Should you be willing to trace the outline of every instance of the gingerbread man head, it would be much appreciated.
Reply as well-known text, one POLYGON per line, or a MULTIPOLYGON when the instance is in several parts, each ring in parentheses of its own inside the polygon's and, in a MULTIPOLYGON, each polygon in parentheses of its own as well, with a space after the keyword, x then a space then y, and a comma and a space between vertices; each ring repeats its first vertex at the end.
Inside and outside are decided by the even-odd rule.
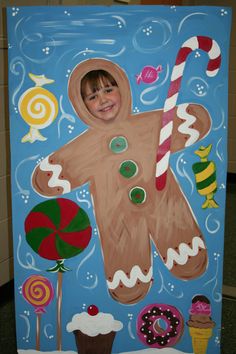
MULTIPOLYGON (((100 119, 95 116, 91 111, 86 103, 82 94, 82 79, 88 74, 96 70, 99 70, 110 75, 110 82, 112 77, 116 84, 119 91, 120 97, 119 109, 115 118, 115 124, 119 124, 123 122, 122 121, 127 119, 130 113, 131 109, 131 98, 129 82, 125 73, 119 66, 114 64, 110 61, 102 59, 91 59, 83 62, 76 66, 72 73, 69 81, 68 92, 69 97, 74 109, 79 117, 88 125, 95 128, 104 130, 109 129, 112 124, 114 123, 112 119, 109 123, 107 120, 100 119)), ((94 92, 90 91, 90 95, 94 92)), ((107 85, 104 83, 104 87, 107 85)), ((105 80, 109 80, 108 78, 105 80)))

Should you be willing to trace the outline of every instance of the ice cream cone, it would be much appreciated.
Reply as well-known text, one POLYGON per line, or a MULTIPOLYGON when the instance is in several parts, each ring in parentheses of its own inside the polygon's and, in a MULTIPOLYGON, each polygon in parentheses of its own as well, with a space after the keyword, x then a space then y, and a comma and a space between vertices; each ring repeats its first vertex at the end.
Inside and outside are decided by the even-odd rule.
POLYGON ((194 354, 206 354, 209 340, 212 335, 213 330, 211 329, 213 328, 199 328, 189 327, 189 331, 192 338, 192 343, 194 354))

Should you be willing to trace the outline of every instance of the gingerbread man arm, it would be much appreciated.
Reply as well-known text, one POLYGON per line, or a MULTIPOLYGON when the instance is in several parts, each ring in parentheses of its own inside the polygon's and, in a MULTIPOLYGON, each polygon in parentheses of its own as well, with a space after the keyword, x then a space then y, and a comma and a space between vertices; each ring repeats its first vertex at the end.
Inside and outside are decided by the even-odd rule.
POLYGON ((159 194, 159 202, 155 210, 156 214, 152 220, 150 220, 152 238, 159 253, 165 265, 174 276, 186 280, 193 279, 203 274, 206 269, 208 263, 207 258, 207 254, 206 243, 198 225, 197 224, 192 211, 179 186, 171 170, 168 169, 167 183, 164 189, 159 194))
POLYGON ((171 148, 171 152, 176 152, 181 150, 192 145, 203 138, 210 131, 211 125, 211 119, 209 114, 206 109, 202 106, 197 104, 192 104, 184 103, 176 107, 176 113, 175 117, 173 121, 173 128, 171 148))
POLYGON ((99 144, 97 144, 97 134, 94 134, 93 129, 87 131, 45 158, 40 163, 33 172, 32 177, 32 187, 41 195, 51 197, 68 193, 75 188, 84 184, 90 180, 96 165, 99 161, 99 144))

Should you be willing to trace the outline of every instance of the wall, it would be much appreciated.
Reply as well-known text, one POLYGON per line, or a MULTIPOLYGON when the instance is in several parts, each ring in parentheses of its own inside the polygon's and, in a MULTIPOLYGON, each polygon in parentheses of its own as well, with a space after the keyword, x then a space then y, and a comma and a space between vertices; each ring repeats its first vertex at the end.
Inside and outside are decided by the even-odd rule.
POLYGON ((0 255, 0 286, 13 277, 12 252, 11 221, 11 214, 10 181, 10 164, 9 141, 8 103, 7 92, 7 51, 6 28, 5 30, 6 23, 5 12, 4 9, 0 12, 0 197, 0 236, 1 240, 0 255))
MULTIPOLYGON (((8 107, 7 86, 7 50, 6 27, 6 6, 26 6, 30 4, 30 0, 2 0, 0 11, 0 197, 0 240, 1 244, 0 251, 0 286, 13 278, 12 240, 11 219, 11 203, 10 180, 10 162, 9 139, 8 107)), ((230 69, 229 92, 229 157, 228 172, 236 173, 236 131, 235 127, 236 111, 235 107, 236 97, 236 85, 235 81, 236 67, 236 23, 235 19, 236 7, 236 2, 232 0, 230 1, 196 1, 183 1, 184 5, 204 5, 230 6, 235 10, 233 23, 231 43, 230 69)), ((93 0, 88 1, 82 0, 36 0, 31 1, 32 5, 83 5, 88 4, 92 5, 103 4, 103 5, 122 4, 122 0, 118 2, 110 0, 105 0, 101 1, 93 0)), ((141 1, 130 0, 128 4, 139 4, 141 1)), ((161 1, 156 1, 156 3, 164 3, 161 1)))
POLYGON ((228 118, 229 125, 228 134, 228 154, 229 152, 228 161, 228 173, 236 173, 236 126, 235 122, 236 118, 236 0, 210 0, 206 1, 200 0, 189 1, 183 0, 183 5, 196 5, 219 6, 226 7, 228 6, 232 8, 233 15, 232 19, 231 40, 230 52, 229 71, 229 100, 228 107, 229 105, 228 118))

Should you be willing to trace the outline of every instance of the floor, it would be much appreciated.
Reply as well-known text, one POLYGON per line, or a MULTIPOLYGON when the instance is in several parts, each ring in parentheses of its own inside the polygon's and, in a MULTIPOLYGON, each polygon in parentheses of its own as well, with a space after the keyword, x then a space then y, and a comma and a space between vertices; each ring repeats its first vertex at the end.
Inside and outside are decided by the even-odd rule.
POLYGON ((223 293, 223 302, 222 325, 222 342, 221 347, 222 349, 221 354, 236 354, 236 282, 236 219, 235 215, 236 205, 236 175, 228 175, 226 209, 225 232, 224 260, 223 293))
MULTIPOLYGON (((235 215, 236 205, 236 175, 229 175, 227 183, 226 215, 225 230, 225 250, 224 255, 223 304, 222 325, 221 354, 236 354, 236 271, 236 259, 235 255, 236 249, 236 219, 235 215)), ((0 288, 0 354, 16 354, 15 319, 13 282, 9 282, 9 283, 0 288)))

